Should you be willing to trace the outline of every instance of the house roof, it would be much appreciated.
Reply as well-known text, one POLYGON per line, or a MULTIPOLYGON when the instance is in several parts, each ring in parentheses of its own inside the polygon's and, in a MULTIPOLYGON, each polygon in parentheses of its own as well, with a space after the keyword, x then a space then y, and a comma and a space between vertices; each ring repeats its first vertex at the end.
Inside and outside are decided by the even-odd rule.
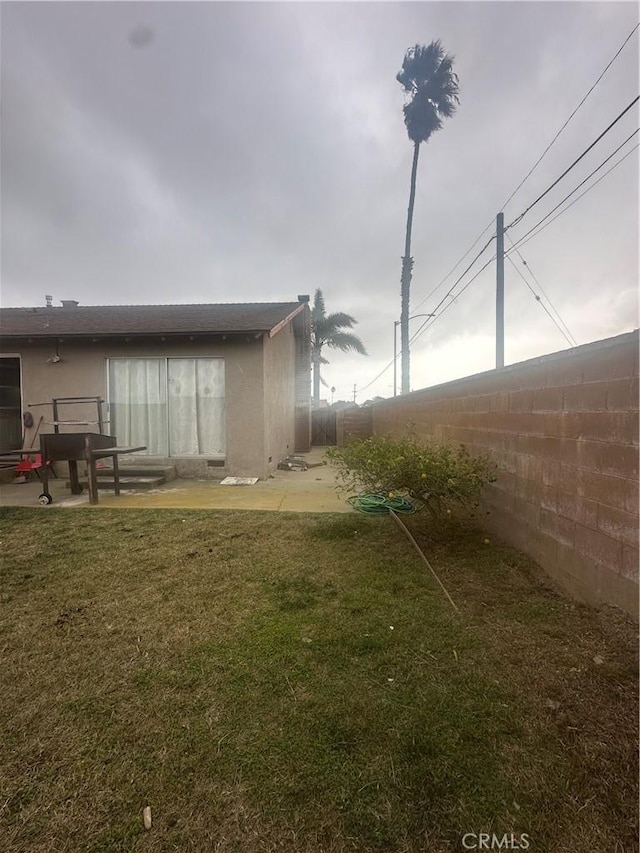
POLYGON ((0 308, 0 335, 5 338, 60 337, 133 335, 163 335, 268 332, 274 333, 304 309, 306 303, 296 302, 280 303, 240 303, 169 305, 136 305, 0 308))

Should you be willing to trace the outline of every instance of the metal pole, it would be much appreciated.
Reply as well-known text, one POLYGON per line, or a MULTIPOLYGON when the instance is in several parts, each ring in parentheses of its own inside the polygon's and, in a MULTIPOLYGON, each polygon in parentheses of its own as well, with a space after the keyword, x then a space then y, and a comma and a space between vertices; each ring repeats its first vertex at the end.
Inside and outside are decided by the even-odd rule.
POLYGON ((504 367, 504 217, 502 212, 497 214, 496 225, 497 250, 496 287, 496 368, 504 367))
POLYGON ((394 321, 394 342, 393 346, 394 360, 394 370, 393 372, 394 378, 393 389, 394 387, 393 396, 396 397, 397 395, 397 331, 398 321, 394 321))

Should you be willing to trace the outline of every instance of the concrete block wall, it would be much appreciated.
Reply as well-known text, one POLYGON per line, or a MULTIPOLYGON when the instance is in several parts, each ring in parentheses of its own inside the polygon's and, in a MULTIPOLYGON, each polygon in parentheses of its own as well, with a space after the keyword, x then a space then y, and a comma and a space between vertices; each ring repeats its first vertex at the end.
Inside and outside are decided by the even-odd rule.
POLYGON ((549 574, 577 598, 596 604, 610 603, 638 617, 638 331, 629 333, 374 404, 371 408, 371 433, 405 435, 409 427, 416 435, 465 444, 472 453, 488 453, 498 464, 498 481, 488 489, 486 525, 506 541, 531 555, 549 574))
POLYGON ((341 410, 336 413, 336 441, 338 446, 343 446, 348 436, 359 438, 366 438, 372 435, 373 428, 372 423, 373 410, 368 406, 364 408, 357 408, 341 410))

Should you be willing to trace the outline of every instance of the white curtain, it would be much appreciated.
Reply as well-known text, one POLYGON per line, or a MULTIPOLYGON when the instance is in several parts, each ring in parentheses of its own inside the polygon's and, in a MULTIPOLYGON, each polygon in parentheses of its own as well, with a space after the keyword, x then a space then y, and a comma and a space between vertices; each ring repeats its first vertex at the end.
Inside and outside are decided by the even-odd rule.
POLYGON ((178 358, 168 360, 169 451, 171 456, 225 455, 225 403, 224 360, 220 358, 178 358))
POLYGON ((145 446, 147 455, 168 455, 167 430, 166 365, 165 359, 136 359, 110 359, 109 364, 109 375, 110 433, 117 438, 118 444, 122 446, 145 446))
POLYGON ((109 360, 109 376, 111 435, 116 437, 121 446, 147 446, 146 455, 194 456, 205 455, 219 456, 226 453, 224 360, 220 358, 134 358, 109 360))

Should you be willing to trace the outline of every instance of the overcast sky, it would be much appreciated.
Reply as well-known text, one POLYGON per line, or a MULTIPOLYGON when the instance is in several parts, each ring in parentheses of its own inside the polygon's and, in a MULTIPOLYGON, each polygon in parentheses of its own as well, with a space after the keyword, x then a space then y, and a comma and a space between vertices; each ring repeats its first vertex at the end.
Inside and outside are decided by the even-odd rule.
MULTIPOLYGON (((353 314, 370 357, 329 352, 324 375, 337 399, 366 398, 392 395, 393 368, 371 382, 393 358, 393 330, 400 313, 400 259, 403 252, 412 150, 402 121, 403 93, 395 78, 407 47, 439 38, 455 59, 461 102, 457 113, 421 149, 413 233, 412 315, 432 312, 491 232, 434 294, 426 299, 490 223, 638 22, 638 3, 594 2, 228 3, 220 2, 2 2, 1 58, 2 305, 44 306, 45 294, 90 304, 288 301, 322 287, 328 309, 353 314)), ((636 150, 571 208, 519 250, 580 345, 638 327, 638 157, 636 150)), ((447 310, 412 343, 411 388, 416 389, 490 368, 495 364, 495 264, 491 264, 454 303, 448 297, 438 310, 447 310)), ((638 30, 527 181, 504 210, 507 225, 559 176, 638 94, 638 30)), ((506 261, 505 360, 508 364, 570 346, 528 288, 506 261)), ((509 234, 515 242, 540 220, 639 126, 637 104, 509 234)), ((571 200, 637 144, 635 135, 571 200)), ((489 250, 454 291, 458 292, 491 255, 489 250)))

